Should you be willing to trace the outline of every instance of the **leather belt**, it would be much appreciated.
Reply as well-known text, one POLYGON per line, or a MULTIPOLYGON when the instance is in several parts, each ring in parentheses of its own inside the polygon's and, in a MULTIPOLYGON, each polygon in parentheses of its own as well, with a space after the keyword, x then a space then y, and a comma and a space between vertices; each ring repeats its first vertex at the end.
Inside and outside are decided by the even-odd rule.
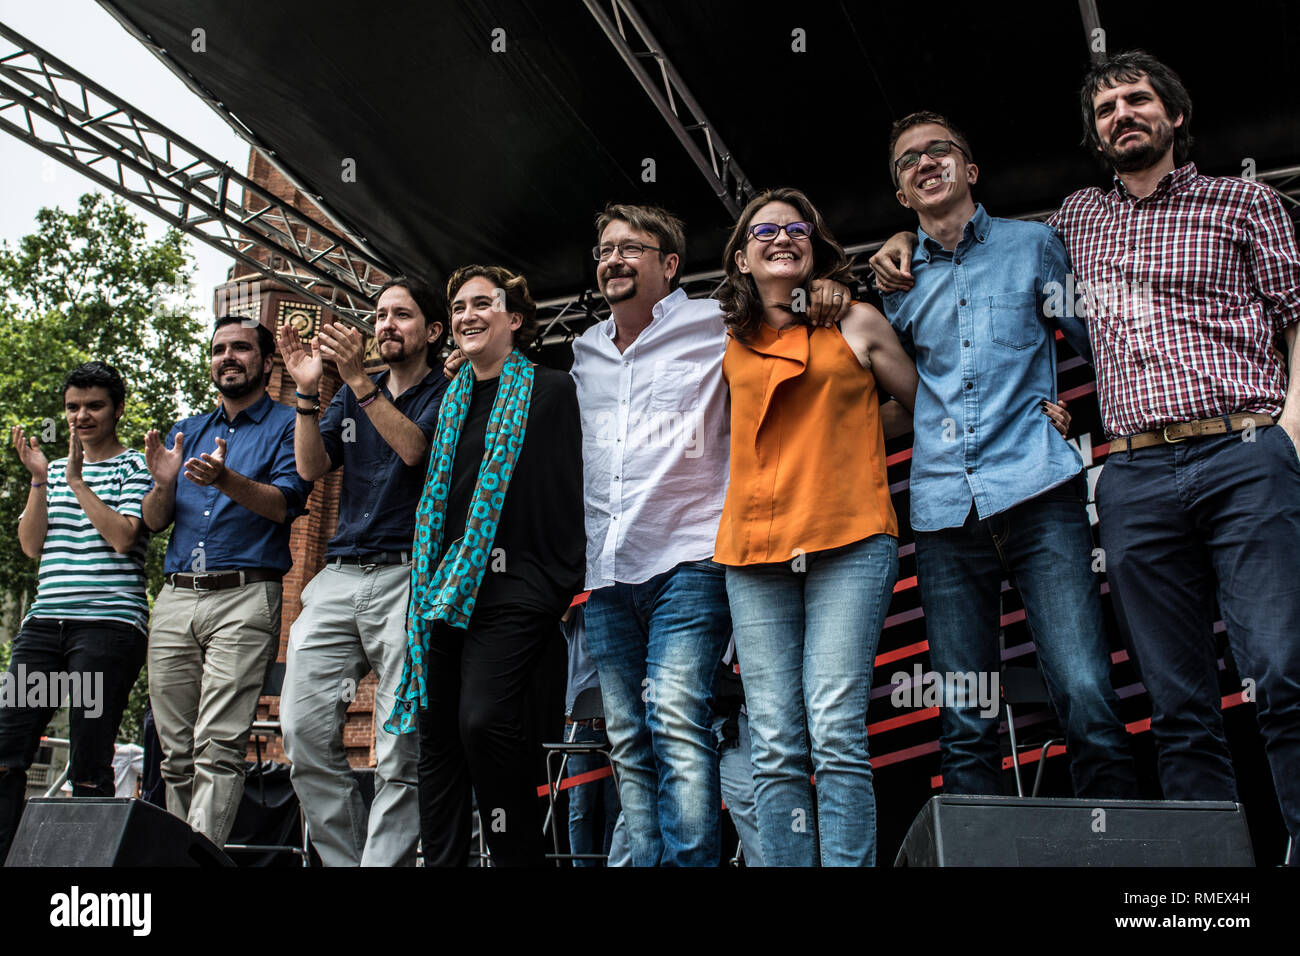
POLYGON ((574 719, 566 717, 565 721, 566 725, 578 725, 588 727, 595 730, 605 730, 605 718, 574 719))
POLYGON ((354 555, 337 556, 329 559, 326 564, 337 567, 341 565, 369 566, 409 564, 411 559, 411 551, 402 551, 398 552, 373 552, 354 555))
POLYGON ((283 572, 273 569, 256 569, 236 570, 200 574, 174 573, 166 575, 167 582, 176 588, 205 592, 226 590, 241 587, 250 583, 282 580, 283 572))
POLYGON ((1264 413, 1237 413, 1232 415, 1171 424, 1159 429, 1113 440, 1108 448, 1110 454, 1157 445, 1176 444, 1191 438, 1225 434, 1242 430, 1250 423, 1256 428, 1274 425, 1276 420, 1264 413))

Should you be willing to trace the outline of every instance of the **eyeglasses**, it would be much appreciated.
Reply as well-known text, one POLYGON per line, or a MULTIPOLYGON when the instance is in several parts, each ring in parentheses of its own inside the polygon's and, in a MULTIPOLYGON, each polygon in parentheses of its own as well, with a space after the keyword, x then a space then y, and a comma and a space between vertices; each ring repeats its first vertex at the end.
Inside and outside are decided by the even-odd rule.
POLYGON ((794 221, 783 225, 772 223, 758 223, 751 226, 747 238, 751 237, 761 242, 770 242, 776 238, 783 229, 790 240, 808 240, 813 232, 813 225, 805 221, 794 221))
POLYGON ((592 250, 593 256, 596 261, 606 261, 611 257, 616 248, 621 258, 628 260, 640 258, 645 250, 663 251, 658 247, 648 245, 638 242, 628 241, 616 244, 608 244, 595 246, 592 250))
POLYGON ((922 153, 936 159, 949 155, 955 147, 970 161, 970 154, 959 144, 951 140, 938 140, 929 144, 924 150, 904 152, 895 162, 894 166, 898 172, 911 169, 919 164, 922 153))

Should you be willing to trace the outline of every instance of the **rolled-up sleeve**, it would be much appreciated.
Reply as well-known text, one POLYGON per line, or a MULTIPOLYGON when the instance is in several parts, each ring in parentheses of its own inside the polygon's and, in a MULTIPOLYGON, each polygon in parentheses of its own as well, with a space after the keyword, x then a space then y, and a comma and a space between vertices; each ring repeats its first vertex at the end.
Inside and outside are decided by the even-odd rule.
POLYGON ((285 523, 290 522, 305 511, 308 497, 313 487, 312 482, 302 479, 297 471, 294 451, 295 421, 290 420, 281 434, 270 473, 270 484, 281 491, 286 501, 286 512, 285 523))
MULTIPOLYGON (((1058 234, 1053 230, 1047 236, 1043 244, 1042 261, 1040 270, 1042 285, 1039 291, 1040 299, 1040 314, 1045 315, 1048 311, 1043 303, 1052 287, 1061 290, 1073 289, 1074 285, 1068 281, 1070 266, 1067 252, 1058 234)), ((1089 364, 1093 364, 1093 355, 1088 331, 1083 317, 1076 315, 1071 303, 1067 303, 1064 308, 1053 310, 1052 321, 1060 329, 1066 340, 1089 364)))
POLYGON ((1250 284, 1264 302, 1275 331, 1280 332, 1300 320, 1300 258, 1294 228, 1284 207, 1271 188, 1264 186, 1245 220, 1245 226, 1249 242, 1245 258, 1250 284))

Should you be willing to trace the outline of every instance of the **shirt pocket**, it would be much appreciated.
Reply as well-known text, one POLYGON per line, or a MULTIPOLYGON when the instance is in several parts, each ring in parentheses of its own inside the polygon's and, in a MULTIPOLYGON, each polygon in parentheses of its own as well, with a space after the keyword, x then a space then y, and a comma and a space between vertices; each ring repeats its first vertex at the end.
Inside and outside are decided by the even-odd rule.
POLYGON ((680 360, 655 361, 648 408, 652 411, 685 411, 695 409, 699 404, 702 387, 702 363, 680 360))
POLYGON ((1014 292, 989 297, 991 339, 997 344, 1015 349, 1023 349, 1038 343, 1043 327, 1038 315, 1038 298, 1035 292, 1014 292))

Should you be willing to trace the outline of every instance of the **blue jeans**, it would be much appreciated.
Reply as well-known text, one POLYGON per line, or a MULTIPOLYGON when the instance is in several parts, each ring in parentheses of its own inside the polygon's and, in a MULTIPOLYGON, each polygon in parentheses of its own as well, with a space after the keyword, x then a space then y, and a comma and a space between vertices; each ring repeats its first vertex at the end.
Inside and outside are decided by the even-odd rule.
MULTIPOLYGON (((616 785, 612 776, 571 787, 567 790, 569 813, 568 828, 571 853, 609 854, 615 825, 620 806, 616 785)), ((574 777, 608 766, 602 756, 591 754, 574 754, 568 758, 565 776, 574 777)), ((584 724, 574 724, 566 727, 566 737, 571 742, 606 742, 606 733, 584 724)), ((576 867, 600 867, 601 861, 589 859, 574 859, 571 864, 576 867)))
MULTIPOLYGON (((960 675, 975 679, 980 687, 993 687, 991 675, 999 675, 1000 585, 1004 574, 1019 590, 1051 704, 1065 732, 1075 794, 1079 797, 1137 797, 1137 784, 1125 729, 1117 714, 1118 699, 1110 682, 1110 656, 1103 625, 1098 576, 1091 568, 1093 541, 1083 499, 1083 474, 1068 482, 981 522, 973 509, 962 527, 933 532, 915 532, 917 568, 933 671, 943 676, 946 687, 960 675)), ((998 737, 1000 701, 994 693, 992 715, 976 701, 940 706, 943 791, 949 794, 999 794, 1002 760, 998 737)))
POLYGON ((634 866, 716 866, 719 860, 720 794, 718 758, 711 729, 710 701, 715 673, 731 631, 722 566, 710 561, 684 563, 637 585, 619 583, 593 591, 586 605, 587 647, 599 675, 608 732, 618 770, 620 795, 634 866))
POLYGON ((723 730, 727 718, 715 715, 714 730, 720 750, 720 774, 722 794, 732 822, 744 848, 744 862, 747 867, 763 867, 762 847, 759 841, 754 783, 751 740, 747 715, 742 712, 737 715, 737 738, 734 745, 724 746, 723 730))
POLYGON ((823 865, 871 866, 875 860, 875 801, 867 743, 866 718, 875 652, 898 571, 897 540, 882 533, 847 546, 801 556, 800 571, 785 562, 727 568, 727 583, 740 669, 745 689, 752 744, 759 837, 765 866, 808 866, 823 865), (814 809, 810 774, 816 773, 817 803, 814 809))
POLYGON ((1241 432, 1110 454, 1097 485, 1097 502, 1113 605, 1152 703, 1152 732, 1158 747, 1159 778, 1165 798, 1177 800, 1238 800, 1232 761, 1224 736, 1213 624, 1215 595, 1240 678, 1253 680, 1258 718, 1284 823, 1295 841, 1300 842, 1300 584, 1296 571, 1296 551, 1300 541, 1300 465, 1292 442, 1280 426, 1261 427, 1245 442, 1241 432))

